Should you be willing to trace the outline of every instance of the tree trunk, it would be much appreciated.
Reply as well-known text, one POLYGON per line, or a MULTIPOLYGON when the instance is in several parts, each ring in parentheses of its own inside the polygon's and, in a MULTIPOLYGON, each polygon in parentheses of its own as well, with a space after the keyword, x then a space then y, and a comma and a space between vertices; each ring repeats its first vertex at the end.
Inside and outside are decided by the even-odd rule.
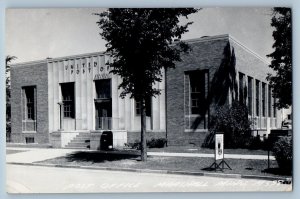
POLYGON ((145 99, 141 99, 140 107, 141 113, 141 161, 147 161, 147 153, 146 138, 146 134, 145 136, 146 130, 146 116, 145 103, 145 99))

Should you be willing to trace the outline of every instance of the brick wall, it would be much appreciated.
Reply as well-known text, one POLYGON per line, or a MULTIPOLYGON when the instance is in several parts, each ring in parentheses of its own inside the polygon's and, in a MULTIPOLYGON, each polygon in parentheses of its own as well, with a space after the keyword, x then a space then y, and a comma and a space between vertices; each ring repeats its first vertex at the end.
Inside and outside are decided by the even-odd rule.
MULTIPOLYGON (((187 77, 185 80, 185 73, 194 70, 203 70, 208 69, 208 78, 209 84, 205 86, 209 87, 210 82, 212 82, 214 77, 215 71, 218 70, 224 56, 224 49, 229 43, 228 37, 223 39, 202 41, 203 42, 194 42, 190 43, 192 50, 189 54, 182 54, 182 62, 176 64, 176 68, 167 70, 166 80, 167 88, 166 87, 167 99, 167 124, 168 144, 171 145, 201 145, 207 134, 207 128, 203 130, 203 121, 200 121, 196 129, 196 130, 185 131, 185 115, 188 115, 188 108, 186 100, 188 100, 188 91, 184 89, 184 85, 188 86, 187 77)), ((212 103, 210 109, 214 106, 212 103)), ((206 114, 209 115, 210 111, 206 114)))
POLYGON ((11 110, 12 118, 11 116, 12 124, 12 142, 17 143, 25 143, 25 137, 34 137, 35 143, 49 143, 48 118, 48 84, 47 63, 46 62, 42 63, 34 63, 30 65, 18 65, 11 67, 11 110), (36 133, 22 133, 22 87, 25 86, 36 86, 36 112, 37 128, 36 133))
POLYGON ((226 78, 230 75, 238 81, 238 72, 241 72, 263 82, 267 83, 266 79, 267 73, 272 73, 272 70, 268 67, 266 62, 263 61, 251 51, 227 35, 211 37, 192 41, 189 41, 192 51, 188 54, 182 54, 182 62, 176 64, 176 69, 168 69, 166 77, 167 115, 167 123, 168 145, 187 145, 189 144, 201 146, 208 132, 209 124, 203 124, 209 120, 216 110, 216 106, 221 106, 230 103, 233 97, 237 98, 238 94, 238 88, 232 90, 229 86, 230 78, 226 78), (187 72, 197 70, 205 70, 208 69, 208 84, 205 86, 208 91, 206 104, 208 104, 206 116, 206 121, 201 117, 193 115, 189 116, 189 90, 189 76, 187 72), (191 123, 197 121, 195 128, 187 129, 187 120, 191 123))

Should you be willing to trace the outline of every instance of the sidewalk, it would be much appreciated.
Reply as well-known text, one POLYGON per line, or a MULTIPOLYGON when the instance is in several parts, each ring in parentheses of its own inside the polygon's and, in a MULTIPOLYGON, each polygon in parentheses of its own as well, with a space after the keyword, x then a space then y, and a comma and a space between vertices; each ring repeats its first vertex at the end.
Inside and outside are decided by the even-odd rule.
MULTIPOLYGON (((11 154, 6 154, 6 163, 33 163, 38 161, 42 161, 59 157, 65 156, 68 154, 80 151, 90 151, 92 150, 84 149, 81 150, 77 149, 56 149, 50 148, 28 148, 10 147, 6 147, 6 150, 15 150, 19 152, 11 154)), ((208 157, 213 158, 214 154, 191 153, 179 153, 157 152, 147 152, 148 156, 157 156, 180 157, 208 157)), ((267 160, 269 156, 265 155, 252 155, 230 154, 225 154, 225 158, 230 159, 244 159, 263 160, 267 160)), ((270 160, 275 160, 275 156, 270 156, 270 160)), ((107 153, 111 153, 113 152, 109 152, 107 153)), ((114 152, 112 153, 116 153, 118 152, 114 152)))

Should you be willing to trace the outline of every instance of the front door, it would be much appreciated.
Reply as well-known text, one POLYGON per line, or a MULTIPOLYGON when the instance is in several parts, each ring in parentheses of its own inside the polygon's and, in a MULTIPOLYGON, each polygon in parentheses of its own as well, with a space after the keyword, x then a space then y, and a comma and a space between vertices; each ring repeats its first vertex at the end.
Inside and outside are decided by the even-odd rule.
POLYGON ((104 102, 95 102, 96 112, 96 129, 106 130, 110 130, 111 129, 112 119, 112 112, 111 101, 108 101, 104 102))

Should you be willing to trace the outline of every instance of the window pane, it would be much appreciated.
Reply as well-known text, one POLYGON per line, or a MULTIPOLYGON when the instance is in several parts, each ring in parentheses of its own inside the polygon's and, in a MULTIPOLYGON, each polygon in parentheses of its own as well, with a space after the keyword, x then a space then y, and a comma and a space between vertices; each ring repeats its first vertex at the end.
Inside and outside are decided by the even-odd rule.
POLYGON ((264 83, 262 83, 262 116, 265 117, 266 115, 266 109, 265 104, 266 106, 265 102, 266 104, 266 84, 264 83))
POLYGON ((205 110, 205 72, 201 71, 194 71, 189 75, 190 81, 190 102, 191 114, 201 114, 201 112, 205 110))
POLYGON ((64 117, 71 118, 75 118, 75 111, 74 94, 74 84, 73 82, 71 83, 62 83, 61 86, 62 95, 64 111, 64 117))
POLYGON ((98 99, 111 98, 111 80, 109 79, 105 79, 101 80, 97 80, 95 81, 97 97, 98 99))
POLYGON ((250 77, 248 77, 248 109, 249 115, 252 115, 252 102, 253 104, 252 99, 253 95, 252 94, 253 90, 252 92, 252 78, 250 77))
MULTIPOLYGON (((152 109, 152 102, 151 97, 148 97, 145 102, 146 114, 146 116, 151 117, 152 115, 152 111, 151 113, 152 109)), ((135 104, 136 104, 135 109, 136 107, 136 115, 140 115, 141 114, 140 105, 140 101, 136 101, 135 104)))
POLYGON ((35 109, 34 105, 35 97, 34 91, 35 93, 35 86, 31 86, 29 87, 25 87, 23 88, 25 93, 25 105, 24 109, 26 117, 25 119, 29 119, 34 120, 35 118, 35 109))
POLYGON ((259 80, 256 80, 256 116, 259 116, 260 110, 259 95, 260 95, 259 88, 259 80))

